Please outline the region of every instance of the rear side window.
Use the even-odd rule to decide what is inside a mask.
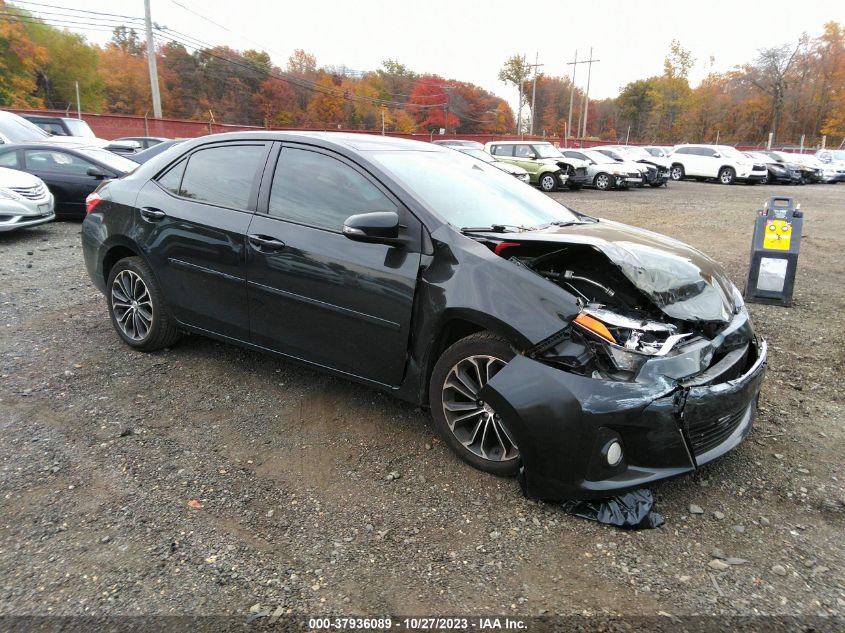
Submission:
[[[286,147],[280,153],[272,183],[268,210],[271,215],[287,220],[323,229],[341,231],[345,221],[350,215],[379,211],[396,211],[396,206],[371,182],[361,174],[346,164],[329,156],[308,150]]]
[[[180,188],[187,161],[187,159],[184,159],[172,167],[163,175],[158,179],[158,183],[165,189],[169,191],[175,195],[179,195]]]
[[[264,145],[226,145],[196,151],[189,157],[179,190],[179,195],[195,200],[236,209],[248,209],[251,192],[257,175],[263,167],[266,151]]]
[[[0,166],[5,167],[14,168],[18,168],[20,164],[17,151],[11,151],[0,155]]]
[[[505,145],[496,145],[492,147],[492,154],[495,156],[513,156],[513,146]]]

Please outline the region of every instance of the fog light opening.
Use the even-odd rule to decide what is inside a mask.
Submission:
[[[606,453],[606,457],[608,465],[614,467],[621,463],[623,456],[623,452],[621,444],[617,441],[613,441],[608,446]]]

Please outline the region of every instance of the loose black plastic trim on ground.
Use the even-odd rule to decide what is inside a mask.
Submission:
[[[609,498],[597,500],[565,501],[561,503],[562,508],[568,513],[578,517],[626,529],[638,530],[658,528],[666,522],[661,514],[653,511],[654,500],[650,490],[646,489],[640,489]]]

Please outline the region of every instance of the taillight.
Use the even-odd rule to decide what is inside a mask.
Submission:
[[[103,200],[103,199],[97,192],[93,192],[86,197],[86,214],[90,214]]]

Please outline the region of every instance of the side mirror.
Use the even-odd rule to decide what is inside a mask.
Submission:
[[[342,233],[348,238],[355,241],[393,245],[401,244],[399,237],[399,215],[394,211],[378,211],[350,216],[344,223]]]
[[[718,152],[717,152],[713,154],[713,157],[717,158],[721,158],[721,154]]]
[[[87,175],[99,179],[103,179],[109,176],[104,171],[99,168],[95,167],[90,167],[86,172]]]

